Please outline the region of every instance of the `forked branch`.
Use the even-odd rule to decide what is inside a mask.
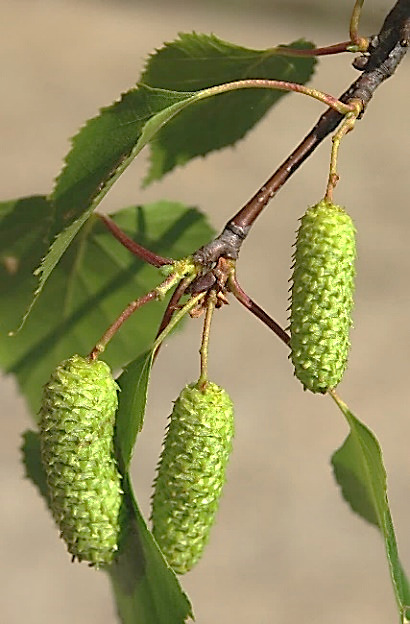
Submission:
[[[208,264],[214,262],[222,255],[229,258],[237,258],[242,244],[259,215],[284,184],[321,143],[324,139],[336,129],[345,116],[329,108],[319,119],[313,128],[289,156],[255,194],[226,225],[220,236],[200,250],[196,255],[197,260]],[[370,38],[367,54],[358,57],[354,63],[355,68],[362,72],[361,76],[342,94],[339,100],[348,104],[355,100],[362,102],[362,115],[379,85],[393,75],[406,54],[410,41],[410,0],[398,0],[386,18],[378,35]],[[352,29],[355,33],[355,22]]]

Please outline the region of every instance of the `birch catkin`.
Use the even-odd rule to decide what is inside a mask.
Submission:
[[[90,361],[77,354],[58,365],[44,389],[40,417],[40,432],[42,460],[46,473],[52,512],[70,553],[80,561],[85,560],[96,566],[111,564],[118,546],[119,528],[119,515],[122,498],[120,478],[113,455],[113,431],[115,414],[117,406],[117,388],[107,364],[101,361]]]
[[[214,521],[225,479],[226,468],[231,450],[234,431],[233,412],[233,404],[227,393],[214,383],[208,382],[203,392],[194,383],[184,388],[175,403],[165,440],[156,478],[152,509],[153,533],[166,559],[175,572],[182,574],[190,570],[200,558],[208,540],[211,527]]]
[[[355,229],[352,221],[343,208],[324,200],[308,209],[303,217],[298,231],[294,256],[294,268],[292,278],[290,328],[291,338],[290,343],[292,360],[296,376],[306,388],[316,393],[324,393],[328,390],[337,386],[345,372],[350,345],[349,332],[352,323],[351,316],[353,305],[356,248],[355,247]]]

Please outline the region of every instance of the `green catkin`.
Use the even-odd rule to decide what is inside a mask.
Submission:
[[[324,393],[337,386],[341,380],[347,365],[347,359],[350,346],[349,334],[353,301],[355,269],[354,265],[356,254],[354,224],[344,209],[323,199],[320,203],[308,209],[303,217],[297,234],[291,292],[290,339],[291,357],[295,370],[295,374],[304,387],[316,393]]]
[[[165,440],[162,454],[159,462],[152,504],[153,534],[170,566],[179,574],[187,573],[198,561],[209,538],[210,530],[215,518],[225,478],[226,468],[231,450],[234,431],[233,404],[226,391],[213,383],[208,382],[203,392],[196,384],[190,384],[184,388],[175,403]]]
[[[119,514],[122,498],[120,475],[113,457],[113,431],[117,402],[117,386],[106,363],[102,361],[91,361],[78,355],[74,355],[57,366],[44,388],[40,416],[40,432],[42,460],[46,472],[52,513],[61,531],[61,535],[74,559],[85,560],[97,567],[111,563],[118,547],[119,527]]]

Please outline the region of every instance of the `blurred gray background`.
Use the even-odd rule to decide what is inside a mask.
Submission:
[[[192,598],[198,624],[226,624],[304,622],[311,624],[384,623],[397,621],[382,540],[376,531],[350,512],[333,481],[329,458],[348,433],[344,420],[329,399],[304,393],[293,375],[284,346],[261,324],[234,301],[216,316],[212,332],[210,377],[228,389],[236,405],[236,439],[221,509],[203,560],[181,583]],[[304,36],[322,46],[346,39],[349,13],[354,0],[292,0],[152,1],[0,0],[0,170],[2,199],[49,191],[69,146],[68,139],[84,121],[134,83],[148,53],[181,31],[211,32],[237,43],[260,49]],[[389,482],[389,495],[403,562],[410,569],[409,401],[410,337],[408,167],[410,150],[409,59],[394,78],[379,89],[365,116],[342,146],[336,202],[346,205],[358,228],[358,278],[350,366],[339,392],[355,412],[376,432],[382,444]],[[49,515],[31,484],[24,479],[19,455],[20,435],[32,422],[11,378],[1,381],[2,434],[1,439],[0,587],[1,621],[10,624],[98,624],[111,624],[117,621],[106,576],[71,562]],[[236,148],[193,161],[142,192],[139,181],[146,170],[146,155],[138,158],[103,202],[109,210],[165,197],[195,205],[208,213],[217,230],[249,198],[312,125],[324,107],[306,97],[288,97]],[[287,295],[291,250],[298,217],[324,194],[330,145],[328,140],[280,192],[243,247],[237,271],[243,287],[282,324],[286,324]],[[151,485],[167,417],[179,390],[197,374],[200,322],[192,320],[185,332],[167,343],[154,369],[145,428],[136,449],[133,467],[134,483],[144,511],[148,514]],[[355,77],[350,55],[322,59],[313,85],[338,96]],[[366,1],[362,33],[376,33],[393,0]]]

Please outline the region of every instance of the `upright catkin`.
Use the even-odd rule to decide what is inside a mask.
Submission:
[[[316,393],[324,393],[337,386],[345,372],[350,345],[349,332],[352,322],[356,248],[355,241],[355,230],[352,220],[342,207],[322,199],[320,203],[308,209],[302,218],[296,241],[291,291],[290,338],[291,357],[295,370],[295,374],[304,387]]]
[[[234,431],[233,406],[231,399],[224,389],[208,381],[203,391],[195,384],[190,384],[184,388],[175,403],[165,440],[162,454],[159,462],[152,504],[153,534],[169,564],[178,574],[187,573],[199,560],[208,541],[211,527],[214,521],[225,479],[226,468],[231,450]]]
[[[113,455],[113,433],[115,414],[117,407],[117,386],[106,363],[102,361],[92,361],[75,354],[58,365],[44,389],[40,415],[40,433],[42,460],[47,478],[51,510],[70,553],[80,561],[85,560],[98,567],[111,563],[117,550],[120,527],[119,516],[122,499],[121,482]]]

